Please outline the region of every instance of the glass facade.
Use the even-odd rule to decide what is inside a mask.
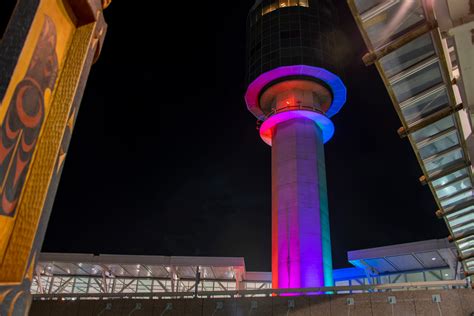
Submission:
[[[171,279],[141,278],[119,278],[109,279],[104,287],[103,277],[85,276],[44,276],[34,277],[31,287],[31,294],[90,294],[107,293],[112,294],[117,293],[155,293],[180,292],[194,294],[195,280],[175,280],[173,289]],[[218,292],[233,291],[237,290],[235,280],[214,280],[203,280],[198,287],[198,292]],[[249,290],[271,289],[271,282],[259,281],[243,281],[243,289]]]
[[[338,72],[334,58],[335,41],[334,26],[335,21],[334,6],[331,0],[282,0],[278,1],[272,0],[265,0],[256,4],[249,14],[247,22],[247,83],[251,82],[261,74],[279,66],[298,65],[305,65],[321,67],[338,74]]]
[[[274,0],[264,6],[261,7],[261,15],[264,15],[269,13],[277,9],[281,8],[298,6],[305,7],[309,7],[309,5],[308,0]]]

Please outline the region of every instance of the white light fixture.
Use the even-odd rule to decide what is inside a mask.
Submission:
[[[432,257],[431,260],[434,261],[436,260],[436,257]]]

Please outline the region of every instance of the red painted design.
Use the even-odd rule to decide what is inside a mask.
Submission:
[[[18,202],[26,177],[45,116],[44,94],[47,89],[53,90],[58,75],[58,63],[56,51],[56,29],[52,19],[45,15],[45,20],[29,66],[24,78],[17,84],[0,130],[0,186],[1,191],[0,216],[14,216]]]

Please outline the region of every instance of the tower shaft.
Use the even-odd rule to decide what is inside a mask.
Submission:
[[[291,288],[328,286],[332,285],[332,266],[325,165],[322,131],[314,121],[307,118],[300,117],[279,123],[273,128],[272,145],[272,272],[273,288]]]
[[[339,69],[334,53],[336,40],[334,29],[335,6],[333,1],[305,0],[291,1],[257,0],[247,18],[247,88],[245,99],[248,110],[257,118],[259,132],[263,141],[272,147],[272,278],[273,288],[292,288],[330,286],[333,282],[324,153],[323,144],[330,140],[334,133],[334,125],[331,119],[343,106],[346,100],[346,87],[336,74]]]

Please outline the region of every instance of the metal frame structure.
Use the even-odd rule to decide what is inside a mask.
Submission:
[[[447,0],[433,2],[422,0],[407,1],[387,0],[348,0],[350,8],[369,51],[363,59],[366,64],[374,63],[378,70],[387,89],[389,95],[402,123],[399,134],[409,139],[423,172],[420,182],[428,184],[438,205],[437,216],[444,219],[450,233],[449,239],[456,245],[465,275],[468,276],[474,274],[474,203],[473,174],[468,144],[472,139],[472,126],[469,107],[474,105],[469,88],[473,86],[472,75],[461,63],[459,56],[473,56],[474,50],[472,46],[459,49],[459,39],[455,36],[462,27],[467,33],[466,23],[473,20],[474,12],[464,12],[466,16],[457,21],[458,26],[448,29],[441,25],[446,25],[446,8],[442,8],[440,3],[445,2],[453,13],[453,7],[468,1],[463,0],[455,3]],[[465,63],[471,62],[468,58],[464,58]]]
[[[393,284],[371,285],[318,287],[314,288],[266,289],[246,290],[211,291],[201,292],[196,295],[188,292],[170,292],[166,293],[160,292],[132,293],[99,293],[93,296],[94,299],[122,299],[126,298],[130,299],[169,299],[202,297],[200,298],[251,297],[282,296],[301,294],[311,294],[320,293],[337,294],[358,293],[418,290],[451,289],[464,288],[469,288],[471,284],[466,280],[452,280],[448,281],[418,282],[412,282]],[[34,295],[35,299],[45,300],[50,299],[54,300],[63,299],[91,299],[91,295],[82,293],[62,293],[60,294],[38,294]]]
[[[241,290],[250,289],[255,290],[271,288],[271,273],[259,272],[246,272],[244,258],[188,257],[143,256],[115,255],[104,255],[44,253],[40,255],[33,279],[31,290],[32,294],[41,294],[56,295],[70,293],[93,296],[103,294],[158,293],[187,293],[193,295],[199,292]]]
[[[272,287],[272,272],[254,272],[246,271],[244,258],[190,257],[68,254],[42,253],[34,273],[31,289],[31,293],[37,298],[68,297],[96,298],[105,297],[143,296],[163,297],[201,296],[241,295],[259,295],[267,295]],[[450,282],[459,278],[458,267],[456,263],[455,248],[445,240],[430,240],[348,252],[348,260],[355,267],[333,270],[334,280],[338,293],[352,293],[371,290],[371,286],[383,285],[395,289],[406,283],[426,284],[433,282]],[[414,260],[418,260],[419,265],[413,265]]]

